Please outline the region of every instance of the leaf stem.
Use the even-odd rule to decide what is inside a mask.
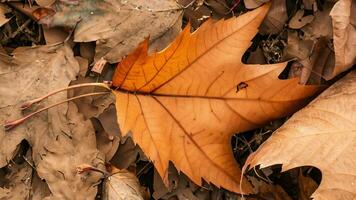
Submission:
[[[4,125],[5,131],[8,131],[20,124],[27,120],[29,118],[37,114],[54,107],[67,102],[75,100],[81,98],[91,96],[100,95],[104,95],[109,93],[111,92],[97,92],[95,93],[91,93],[85,94],[70,98],[54,104],[48,106],[38,110],[23,117],[17,120],[9,122],[6,122]]]
[[[60,92],[72,89],[83,87],[88,87],[92,86],[101,87],[110,90],[110,88],[107,84],[103,83],[85,83],[81,84],[74,85],[67,87],[56,90],[45,95],[41,97],[31,100],[27,102],[20,106],[21,110],[24,110],[29,108],[34,104],[38,103],[43,100],[51,96]]]

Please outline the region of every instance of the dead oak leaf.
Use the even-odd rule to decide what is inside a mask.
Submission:
[[[250,45],[252,37],[258,32],[258,28],[270,6],[266,5],[239,17],[217,22],[209,21],[204,24],[195,32],[191,34],[189,26],[180,34],[172,44],[163,51],[151,55],[147,55],[148,42],[144,42],[130,55],[120,63],[113,77],[113,85],[118,87],[116,93],[116,103],[119,125],[124,135],[131,131],[134,139],[153,162],[157,170],[166,183],[168,179],[168,167],[169,161],[173,162],[177,169],[183,172],[197,184],[202,185],[202,178],[208,182],[235,192],[241,192],[239,178],[241,174],[239,167],[234,159],[230,143],[232,134],[254,128],[264,124],[270,120],[295,112],[318,88],[298,85],[298,80],[279,80],[278,76],[284,68],[286,63],[267,65],[249,65],[241,63],[241,57]],[[250,192],[250,185],[245,181],[243,187],[245,192]],[[242,82],[247,85],[236,93],[236,87]]]
[[[251,154],[246,163],[244,168],[248,166],[253,167],[257,165],[265,167],[277,164],[282,164],[282,172],[299,166],[314,166],[320,169],[322,173],[322,180],[319,187],[311,197],[316,200],[321,199],[335,199],[352,200],[356,198],[356,160],[355,158],[356,150],[356,74],[354,71],[332,86],[306,107],[294,115],[263,144],[255,153]]]

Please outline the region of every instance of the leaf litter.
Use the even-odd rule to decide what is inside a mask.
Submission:
[[[53,103],[82,95],[106,91],[95,87],[82,87],[50,97],[46,100],[25,111],[19,109],[22,103],[63,87],[80,83],[94,83],[111,80],[116,63],[125,58],[145,37],[150,36],[150,52],[158,51],[165,48],[178,34],[189,20],[195,30],[208,19],[227,19],[247,11],[242,2],[233,0],[179,1],[181,7],[174,1],[153,1],[149,3],[142,1],[104,1],[100,3],[73,1],[40,1],[27,5],[10,2],[10,11],[5,15],[2,33],[9,33],[22,40],[1,38],[0,54],[1,76],[14,72],[18,74],[2,81],[0,87],[11,95],[1,98],[10,105],[0,101],[0,112],[5,112],[6,116],[2,115],[2,123],[15,119]],[[65,103],[33,117],[23,124],[6,133],[2,131],[1,142],[6,145],[0,148],[1,162],[0,177],[8,177],[0,182],[0,197],[7,199],[20,199],[28,197],[32,199],[74,199],[83,197],[103,199],[110,186],[102,183],[109,183],[107,163],[111,163],[115,166],[129,169],[130,179],[137,183],[134,173],[149,195],[139,197],[146,199],[151,195],[157,199],[239,199],[240,196],[203,181],[201,187],[170,164],[168,169],[169,186],[163,184],[158,172],[145,154],[132,138],[135,134],[131,132],[124,137],[120,136],[121,124],[117,125],[116,107],[114,95],[84,97],[73,101],[76,103]],[[337,5],[333,2],[305,1],[298,4],[275,0],[261,25],[259,33],[253,40],[252,47],[247,51],[250,56],[244,55],[242,60],[260,64],[281,62],[296,58],[285,77],[299,77],[302,84],[322,84],[348,69],[355,63],[351,37],[355,36],[354,30],[354,9],[349,0],[340,0]],[[305,176],[305,171],[296,173],[290,170],[279,175],[273,167],[266,170],[258,169],[246,176],[252,185],[256,194],[244,196],[245,199],[308,199],[320,182],[314,177]],[[237,139],[233,146],[236,160],[242,165],[248,155],[265,141],[275,128],[270,129],[266,127],[232,137]],[[35,83],[46,86],[42,87],[35,84],[34,90],[24,90],[26,95],[20,95],[19,88],[29,86],[28,82],[15,80],[26,80],[31,81],[39,79]],[[289,26],[296,13],[305,12],[297,21],[303,22],[302,27]],[[259,8],[263,1],[244,1],[249,9]],[[241,82],[238,92],[243,92],[250,87],[249,83]],[[13,50],[18,46],[45,44],[48,46],[43,46]],[[91,170],[80,173],[76,170],[78,166],[88,166]],[[126,185],[131,181],[119,176],[116,182]],[[46,69],[58,69],[52,72],[32,70],[37,68]],[[31,18],[39,20],[42,26],[32,22]],[[27,59],[16,59],[25,52]],[[16,175],[29,178],[26,183]],[[129,13],[126,24],[121,19]],[[290,176],[289,181],[281,181],[284,176]],[[123,186],[114,186],[112,190],[117,191]],[[20,75],[23,67],[30,70]],[[314,172],[316,168],[309,168],[308,172]],[[62,72],[52,60],[62,67]],[[304,22],[304,17],[310,17],[309,21]],[[101,66],[97,64],[99,60],[103,60]],[[22,153],[24,146],[29,149]],[[37,60],[45,62],[38,65]],[[279,127],[281,123],[277,122],[275,127]],[[339,12],[343,9],[351,12]],[[74,34],[68,38],[74,28]],[[60,43],[67,39],[67,44]],[[32,49],[43,49],[38,52]],[[34,63],[33,69],[28,67]],[[111,24],[118,29],[112,29]],[[13,84],[17,84],[13,91]],[[48,68],[40,66],[53,66]]]

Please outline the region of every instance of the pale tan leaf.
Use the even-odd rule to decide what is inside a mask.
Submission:
[[[356,7],[356,2],[351,0],[339,0],[334,6],[330,13],[331,18],[332,16],[334,48],[335,54],[335,66],[333,70],[328,74],[326,74],[326,78],[330,79],[334,77],[340,73],[352,67],[356,62],[356,29],[355,24],[351,24],[352,16],[351,11],[352,7]]]
[[[247,160],[244,168],[259,165],[263,168],[269,166],[277,164],[282,164],[282,172],[299,166],[313,166],[319,168],[322,173],[322,180],[319,187],[312,196],[316,200],[325,199],[336,200],[334,199],[351,200],[356,199],[356,120],[356,72],[353,71],[332,86],[306,107],[295,114],[280,128],[254,153]]]
[[[194,33],[190,33],[189,26],[181,33],[171,45],[164,50],[155,54],[147,55],[148,41],[141,43],[139,47],[119,64],[113,78],[113,85],[117,87],[116,96],[116,102],[118,121],[121,131],[125,136],[131,131],[134,139],[153,162],[158,172],[166,183],[168,179],[168,165],[171,160],[178,170],[184,172],[195,184],[202,185],[202,179],[219,187],[223,187],[231,191],[240,192],[240,183],[238,179],[240,175],[239,167],[234,159],[230,143],[231,137],[234,133],[251,129],[264,124],[270,120],[290,114],[304,104],[306,99],[316,92],[318,87],[298,85],[298,79],[282,80],[277,78],[285,67],[286,63],[267,65],[253,65],[243,64],[240,59],[251,43],[251,40],[258,31],[258,27],[267,13],[269,5],[265,5],[260,8],[238,17],[216,22],[210,20],[206,22]],[[248,183],[244,181],[243,186],[247,192],[251,191]]]
[[[103,200],[142,200],[144,199],[141,192],[141,187],[138,180],[136,176],[130,172],[126,170],[119,170],[116,172],[114,172],[112,176],[108,177],[108,178],[105,182],[105,192],[103,195]]]

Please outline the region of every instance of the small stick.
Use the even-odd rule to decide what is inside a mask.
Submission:
[[[43,100],[51,96],[60,92],[68,90],[82,87],[86,87],[93,86],[102,87],[106,89],[110,90],[109,86],[107,84],[103,83],[83,83],[85,84],[80,84],[74,85],[67,87],[59,89],[55,91],[49,93],[43,96],[29,101],[20,106],[21,110],[29,109],[27,108],[31,107],[34,104],[38,103]]]
[[[51,108],[67,102],[75,100],[81,98],[91,96],[100,95],[104,95],[109,93],[111,92],[98,92],[94,93],[90,93],[82,95],[81,95],[67,99],[63,101],[50,105],[41,109],[29,114],[26,116],[20,119],[10,122],[6,122],[4,125],[5,131],[8,131],[13,128],[22,123],[29,118],[43,111],[47,110]]]

